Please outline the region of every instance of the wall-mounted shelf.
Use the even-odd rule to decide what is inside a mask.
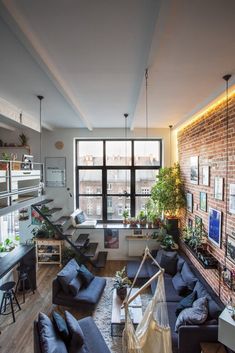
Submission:
[[[199,252],[197,253],[186,243],[183,240],[182,243],[184,247],[189,251],[200,264],[204,269],[218,269],[218,262],[216,258],[209,252],[206,250],[202,250],[201,254],[206,260],[206,258],[208,259],[207,262],[209,263],[204,262],[200,256]]]

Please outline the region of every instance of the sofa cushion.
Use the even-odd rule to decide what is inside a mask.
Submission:
[[[203,285],[200,281],[197,281],[195,287],[194,286],[194,290],[196,293],[198,298],[205,296],[207,297],[208,301],[208,317],[211,319],[218,319],[219,316],[222,310],[222,309],[215,301],[211,296]]]
[[[168,302],[176,302],[178,303],[183,297],[178,294],[175,289],[172,282],[172,276],[168,275],[169,274],[164,274],[164,281],[166,300]],[[158,280],[156,280],[151,283],[151,289],[153,295],[156,289],[157,281]]]
[[[132,261],[128,261],[126,268],[126,270],[128,278],[134,278],[137,272],[141,262],[142,261],[136,260]],[[147,260],[143,265],[140,272],[138,276],[139,280],[141,278],[149,278],[148,267],[149,269],[148,263],[149,261]],[[150,266],[152,267],[151,263]]]
[[[69,332],[71,337],[70,348],[75,347],[81,347],[84,343],[85,338],[81,328],[78,322],[70,312],[66,311],[65,312],[65,317]]]
[[[205,296],[194,301],[193,305],[191,308],[187,308],[182,311],[181,312],[178,317],[175,326],[176,333],[181,325],[190,324],[196,324],[196,325],[204,323],[206,321],[208,314],[207,302],[207,298]]]
[[[71,259],[65,266],[57,275],[57,278],[63,290],[66,294],[69,294],[69,288],[68,286],[72,279],[77,276],[77,270],[79,269],[79,265],[77,263],[75,259]]]
[[[189,289],[193,290],[194,287],[196,282],[197,282],[197,278],[191,270],[189,266],[185,261],[182,267],[181,272],[182,279],[186,282]]]
[[[92,304],[96,304],[99,300],[102,294],[106,284],[106,282],[105,278],[100,277],[96,276],[90,283],[88,287],[82,287],[75,298],[77,300],[91,303]]]
[[[81,212],[75,215],[74,219],[76,224],[81,224],[81,223],[85,222],[85,216],[83,211],[81,211]]]
[[[183,280],[180,272],[177,272],[172,279],[172,283],[177,293],[178,294],[184,296],[187,292],[188,290],[187,283]]]
[[[71,338],[70,335],[66,322],[62,316],[58,313],[55,311],[54,310],[52,314],[54,326],[59,335],[63,341],[67,344],[69,343]]]
[[[195,302],[196,296],[196,292],[193,292],[191,293],[180,301],[177,306],[176,312],[175,313],[177,317],[183,309],[188,308],[192,307],[194,300]]]
[[[177,272],[181,272],[183,266],[185,262],[185,260],[179,255],[177,255],[178,260],[177,265]]]
[[[161,267],[165,269],[165,272],[173,276],[176,274],[177,268],[177,262],[178,260],[176,256],[168,256],[163,253],[161,256],[160,265]]]
[[[72,279],[68,285],[69,291],[73,296],[76,296],[77,295],[79,291],[82,286],[82,284],[81,280],[78,276],[78,275]]]
[[[175,251],[167,251],[163,249],[159,249],[157,253],[157,254],[156,258],[155,258],[159,265],[161,263],[161,259],[163,254],[166,256],[171,257],[169,258],[177,257],[177,252]],[[156,263],[152,262],[153,265],[156,265],[154,264]]]
[[[82,330],[85,337],[85,339],[86,353],[111,353],[106,344],[101,334],[94,321],[91,317],[86,317],[86,318],[79,320],[79,324]]]
[[[43,314],[44,313],[39,313],[38,320],[38,326],[40,338],[40,344],[42,353],[67,353],[67,350],[65,344],[56,331],[53,324],[47,315]]]
[[[87,287],[94,278],[95,276],[83,265],[81,265],[81,266],[77,271],[78,276],[84,286]]]
[[[171,329],[171,333],[172,343],[173,352],[175,351],[179,351],[177,350],[178,346],[178,333],[175,332],[175,325],[177,318],[175,314],[176,309],[178,304],[176,303],[178,302],[167,302],[167,309],[168,313],[169,325]]]

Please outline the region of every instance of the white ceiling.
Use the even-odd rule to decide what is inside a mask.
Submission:
[[[56,0],[2,0],[1,15],[18,37],[17,39],[0,20],[0,40],[2,48],[0,58],[0,96],[23,108],[33,115],[38,114],[38,107],[34,96],[39,93],[45,96],[43,120],[50,125],[60,127],[86,127],[90,129],[100,127],[122,127],[124,123],[123,113],[130,113],[129,126],[134,127],[145,127],[145,103],[144,76],[145,68],[149,66],[149,127],[166,127],[170,124],[177,125],[224,90],[223,74],[235,72],[235,19],[235,0],[198,0],[194,1],[182,0],[72,0],[68,1]]]

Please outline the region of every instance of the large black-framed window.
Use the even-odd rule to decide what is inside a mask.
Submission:
[[[76,207],[84,210],[88,217],[96,219],[105,222],[114,222],[121,221],[123,210],[127,208],[131,217],[135,217],[144,206],[151,193],[151,188],[162,165],[162,139],[156,139],[78,139],[75,141],[76,151]]]

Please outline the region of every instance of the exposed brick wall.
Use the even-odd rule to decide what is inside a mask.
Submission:
[[[197,120],[178,132],[178,145],[179,161],[183,178],[185,183],[185,190],[193,193],[194,208],[193,213],[188,212],[184,215],[181,223],[183,228],[187,223],[188,218],[193,219],[195,225],[195,215],[200,216],[207,231],[208,229],[208,212],[201,211],[199,207],[199,192],[203,191],[207,193],[207,208],[212,207],[217,209],[222,212],[222,236],[221,249],[209,242],[210,250],[222,265],[224,264],[225,248],[223,244],[225,240],[225,215],[226,205],[225,201],[220,201],[214,199],[214,177],[219,176],[223,177],[225,183],[226,169],[226,137],[227,133],[226,124],[226,106],[224,102],[222,104],[208,111]],[[235,183],[235,94],[229,99],[229,111],[228,148],[229,154],[228,171],[228,182],[227,195],[229,200],[229,183]],[[226,303],[231,293],[235,301],[235,293],[230,291],[222,282],[219,277],[219,272],[216,270],[205,270],[188,252],[186,248],[185,251],[189,256],[194,264],[207,280],[218,295],[220,290],[220,298]],[[199,185],[190,184],[190,156],[199,156]],[[201,176],[202,178],[201,166],[210,165],[210,186],[205,186],[201,185]],[[235,232],[235,215],[227,213],[227,233],[230,235]],[[235,269],[235,265],[231,261],[227,260],[227,266],[230,270]],[[226,196],[226,187],[224,184],[224,200]]]

